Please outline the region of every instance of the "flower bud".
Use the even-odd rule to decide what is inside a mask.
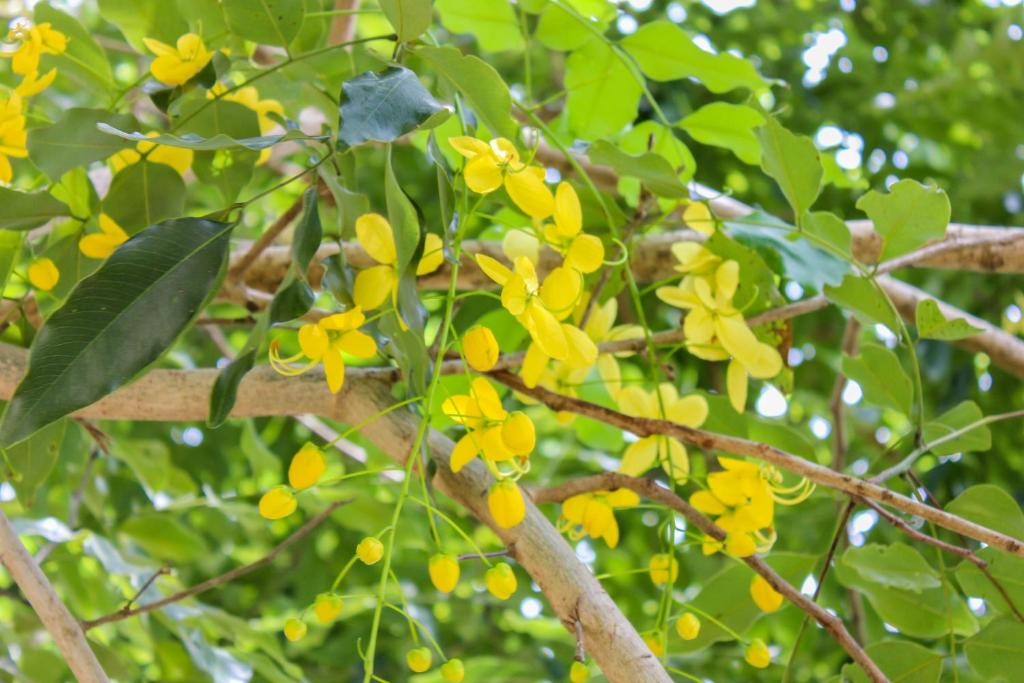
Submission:
[[[757,607],[764,612],[769,613],[778,610],[782,605],[784,599],[782,595],[775,590],[762,576],[758,575],[754,577],[750,587],[750,593],[753,600]]]
[[[318,595],[313,605],[313,609],[319,623],[324,625],[329,624],[335,620],[341,612],[343,607],[343,601],[341,597],[332,593],[323,593]]]
[[[364,537],[357,546],[356,550],[356,554],[361,561],[367,565],[373,565],[381,559],[384,551],[384,547],[381,541],[374,537]]]
[[[570,681],[573,683],[583,683],[589,679],[589,671],[587,666],[585,663],[578,661],[574,661],[570,669]]]
[[[318,447],[308,441],[293,457],[289,467],[288,476],[289,482],[293,488],[300,490],[308,488],[316,484],[326,469],[323,453]]]
[[[462,661],[456,657],[446,662],[441,668],[441,672],[444,679],[450,683],[461,683],[465,675],[465,669]]]
[[[511,566],[506,563],[502,562],[487,570],[485,574],[485,581],[488,591],[494,596],[500,600],[508,600],[517,588],[517,581]]]
[[[677,633],[682,639],[687,641],[696,639],[700,633],[701,623],[697,616],[692,613],[686,613],[677,620],[675,625]]]
[[[649,565],[649,572],[651,580],[657,587],[667,583],[674,584],[678,576],[678,562],[671,554],[661,553],[652,556]]]
[[[46,257],[33,260],[28,267],[28,278],[32,286],[43,291],[50,291],[56,286],[60,278],[60,273],[54,262],[49,258],[44,258]]]
[[[284,627],[284,634],[288,640],[294,642],[303,638],[307,632],[307,625],[300,619],[293,617],[287,620]]]
[[[492,369],[498,360],[500,350],[495,336],[491,330],[485,326],[479,325],[472,328],[463,336],[462,347],[466,360],[473,369],[479,372],[486,372]]]
[[[425,647],[419,647],[408,651],[406,657],[407,664],[410,670],[417,673],[421,673],[429,670],[432,662],[432,655],[430,650]]]
[[[747,663],[756,668],[767,668],[771,662],[771,655],[765,643],[760,639],[754,639],[745,650],[744,658]]]
[[[271,520],[281,519],[290,515],[296,510],[297,503],[291,491],[283,485],[279,485],[268,490],[261,498],[258,505],[259,513],[265,518]]]
[[[525,518],[525,503],[521,491],[516,483],[510,480],[502,480],[492,486],[488,495],[488,507],[491,515],[498,526],[504,529],[509,529],[519,524]]]
[[[444,593],[449,593],[454,590],[458,582],[460,574],[460,569],[456,556],[439,553],[432,556],[429,560],[428,565],[428,569],[431,581],[437,590]]]
[[[502,426],[501,436],[506,447],[515,455],[524,456],[529,455],[534,449],[536,442],[535,428],[531,419],[524,412],[516,411],[509,414]]]

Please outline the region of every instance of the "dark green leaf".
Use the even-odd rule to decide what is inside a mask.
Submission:
[[[879,259],[885,260],[910,252],[929,241],[943,238],[950,219],[951,209],[949,200],[945,192],[938,188],[925,186],[911,179],[905,179],[894,184],[887,194],[872,190],[857,200],[857,208],[865,212],[874,225],[874,229],[883,239],[883,247]]]
[[[1020,679],[1020,674],[1024,665],[1024,625],[1012,618],[1004,617],[990,623],[979,633],[967,640],[963,645],[968,661],[972,667],[986,681],[1002,681],[1009,683]]]
[[[916,311],[916,324],[920,337],[948,341],[960,340],[982,332],[982,330],[973,326],[962,318],[947,319],[942,313],[937,302],[932,299],[922,299],[918,304]]]
[[[972,401],[965,401],[926,424],[923,431],[924,442],[928,444],[945,437],[956,431],[966,428],[982,419],[983,415],[977,404]],[[985,425],[980,425],[953,439],[931,448],[931,452],[938,456],[948,455],[959,451],[985,451],[992,447],[991,430]]]
[[[461,0],[436,0],[436,5],[443,26],[453,33],[462,33],[471,34],[478,42],[481,50],[488,52],[523,49],[524,43],[511,3],[501,1]]]
[[[257,138],[260,133],[257,115],[254,111],[238,103],[222,99],[208,100],[204,98],[188,100],[182,105],[180,133],[190,133],[210,139],[222,135],[237,140]],[[226,203],[234,202],[241,190],[251,179],[260,153],[255,150],[235,147],[212,150],[196,150],[192,167],[199,180],[217,187]]]
[[[41,430],[28,439],[7,449],[6,453],[7,463],[14,469],[14,475],[10,479],[20,502],[25,508],[31,508],[37,491],[50,474],[57,462],[67,425],[67,420],[59,420]]]
[[[618,175],[638,178],[643,186],[656,195],[672,198],[683,198],[689,196],[689,192],[678,176],[679,170],[673,168],[665,158],[653,152],[646,152],[639,155],[627,154],[608,142],[600,140],[591,145],[588,151],[588,155],[592,163],[611,167]]]
[[[511,115],[512,100],[507,85],[492,65],[473,55],[463,55],[455,47],[420,47],[415,53],[447,80],[460,92],[471,109],[494,135],[515,138],[516,127]]]
[[[842,561],[865,580],[882,585],[917,592],[927,589],[940,587],[941,583],[938,572],[932,568],[918,551],[907,545],[898,543],[889,545],[873,543],[858,547],[850,547],[843,553]]]
[[[241,353],[219,372],[212,388],[207,423],[211,427],[215,428],[219,426],[228,418],[237,398],[238,387],[246,374],[254,367],[257,351],[256,347]]]
[[[123,149],[134,146],[132,142],[98,131],[97,124],[104,123],[123,130],[134,129],[138,125],[132,116],[96,109],[72,108],[53,125],[29,131],[27,147],[32,161],[53,180],[57,180],[66,172],[76,167],[106,158]]]
[[[699,142],[728,149],[744,162],[753,165],[758,165],[761,160],[761,145],[754,132],[755,128],[764,125],[765,119],[758,111],[750,107],[722,102],[713,102],[705,105],[685,118],[677,124]]]
[[[44,191],[29,193],[19,192],[8,188],[0,187],[0,229],[15,230],[27,230],[43,224],[54,218],[71,215],[68,206],[56,199],[50,194]]]
[[[868,401],[874,404],[890,408],[909,416],[912,408],[913,384],[910,377],[903,369],[896,354],[887,348],[873,344],[865,344],[857,357],[843,356],[842,369],[845,375],[860,385]]]
[[[269,315],[271,324],[293,320],[303,315],[309,311],[315,300],[315,295],[311,288],[303,279],[290,275],[276,293],[269,308]]]
[[[287,46],[298,32],[303,22],[305,10],[303,0],[222,0],[222,5],[229,28],[237,35],[256,42],[280,46]]]
[[[423,86],[414,72],[403,67],[392,67],[379,73],[367,72],[347,81],[342,84],[343,103],[340,108],[341,122],[338,137],[340,142],[349,146],[371,141],[390,142],[418,128],[437,125],[450,115],[450,111],[437,102]]]
[[[323,234],[318,205],[318,191],[315,185],[305,192],[303,199],[304,209],[299,221],[295,228],[292,240],[291,251],[293,263],[301,275],[304,276],[321,243]]]
[[[394,232],[397,256],[396,267],[399,273],[403,273],[412,261],[419,246],[421,234],[419,217],[416,208],[406,194],[399,183],[394,171],[391,151],[389,148],[385,171],[385,193],[388,219]]]
[[[96,401],[135,378],[161,356],[197,314],[219,281],[226,260],[231,225],[206,219],[182,218],[152,226],[121,246],[94,275],[79,284],[62,307],[44,324],[33,344],[27,372],[7,406],[0,429],[0,444],[6,447],[23,440],[47,424]]]
[[[852,274],[846,275],[839,286],[826,285],[823,292],[831,302],[849,309],[861,322],[867,324],[881,323],[897,334],[901,328],[900,321],[885,295],[872,280]]]
[[[766,120],[765,125],[757,129],[756,133],[761,143],[762,151],[761,165],[763,170],[776,181],[797,217],[803,216],[810,208],[820,193],[823,173],[818,151],[810,138],[794,134],[769,116]]]
[[[122,169],[114,176],[107,195],[103,201],[103,210],[108,215],[129,234],[133,234],[146,227],[174,217],[181,216],[184,212],[186,188],[181,176],[170,166],[143,160]]]
[[[379,3],[382,10],[394,29],[400,41],[405,42],[416,39],[428,29],[432,20],[432,0],[380,0]]]

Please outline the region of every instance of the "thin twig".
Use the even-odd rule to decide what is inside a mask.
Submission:
[[[263,557],[251,563],[233,569],[225,573],[156,601],[134,608],[125,608],[98,618],[81,622],[82,629],[87,631],[97,626],[126,619],[140,614],[156,610],[199,594],[244,576],[272,562],[276,557],[310,533],[330,516],[335,510],[351,501],[345,500],[331,503],[325,510],[309,520],[305,524],[275,547]]]
[[[872,509],[881,517],[898,529],[915,540],[937,547],[949,553],[954,554],[971,562],[981,569],[987,568],[988,562],[974,553],[971,549],[951,544],[917,530],[901,518],[870,500],[858,499],[862,503]]]
[[[303,208],[304,194],[296,198],[292,205],[283,213],[278,218],[268,229],[264,231],[232,268],[229,274],[229,278],[237,281],[268,246],[270,246],[301,212]]]
[[[460,561],[490,559],[504,557],[510,557],[512,553],[507,549],[497,551],[493,551],[480,554],[476,553],[471,553],[460,555],[456,558]]]
[[[165,563],[145,581],[132,598],[128,600],[122,610],[130,610],[152,584],[160,576],[167,575],[171,573],[170,563]]]

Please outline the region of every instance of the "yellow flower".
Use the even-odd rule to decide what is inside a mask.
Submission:
[[[48,258],[44,257],[36,259],[29,264],[28,269],[28,277],[31,285],[37,289],[44,291],[50,291],[58,284],[60,277],[60,272],[52,260]]]
[[[464,680],[465,674],[465,668],[463,663],[459,658],[454,658],[447,661],[440,669],[443,677],[449,683],[460,683]]]
[[[599,269],[603,263],[605,253],[603,244],[598,237],[582,233],[582,212],[578,196],[570,184],[564,181],[558,185],[555,196],[554,222],[544,226],[543,233],[546,241],[564,256],[564,265],[584,273],[590,273]]]
[[[753,580],[750,586],[750,593],[753,600],[760,610],[767,613],[773,612],[777,610],[782,606],[784,599],[782,595],[778,592],[760,575],[756,575]]]
[[[26,147],[27,137],[25,129],[25,118],[22,112],[22,97],[16,93],[12,93],[9,98],[5,99],[0,98],[0,182],[9,183],[13,177],[13,171],[9,158],[25,158],[28,154]]]
[[[771,655],[765,643],[760,639],[754,639],[745,650],[744,658],[748,664],[756,668],[767,668],[771,663]]]
[[[657,587],[667,583],[674,584],[678,576],[679,566],[677,561],[672,554],[664,553],[660,553],[652,556],[649,563],[649,574],[652,581]]]
[[[629,489],[618,489],[614,491],[601,490],[577,495],[565,500],[562,505],[561,515],[558,521],[560,531],[568,533],[571,539],[575,541],[585,536],[604,539],[607,545],[613,549],[619,542],[619,529],[613,510],[639,505],[639,496]]]
[[[377,538],[371,537],[366,537],[360,541],[356,549],[356,554],[361,561],[367,565],[373,565],[382,558],[384,550],[383,544]]]
[[[291,515],[297,509],[297,503],[291,491],[283,485],[279,485],[268,490],[261,498],[258,505],[259,513],[265,518],[271,520],[277,520]]]
[[[15,21],[12,25],[7,36],[9,41],[21,43],[14,52],[0,52],[0,56],[12,58],[12,69],[15,74],[27,75],[38,70],[41,54],[61,54],[65,51],[68,40],[67,36],[61,32],[53,29],[50,23],[34,24],[25,18]]]
[[[486,326],[478,325],[470,329],[462,338],[462,349],[469,366],[479,372],[486,372],[492,369],[498,360],[500,350],[494,333]]]
[[[101,213],[98,219],[98,223],[101,232],[84,235],[79,242],[79,248],[82,254],[89,258],[98,259],[104,259],[110,256],[118,246],[128,240],[129,236],[116,222],[105,213]]]
[[[322,451],[312,443],[306,442],[293,457],[289,467],[288,476],[290,485],[297,490],[302,490],[315,485],[326,469],[326,465]]]
[[[406,656],[407,665],[411,671],[418,673],[425,672],[430,669],[432,661],[432,653],[427,647],[420,647],[409,650]]]
[[[487,589],[491,594],[500,600],[508,600],[517,589],[517,581],[511,566],[504,562],[500,562],[493,567],[487,570],[485,574],[485,581]]]
[[[578,301],[582,288],[582,275],[574,269],[559,266],[548,274],[541,284],[538,279],[534,265],[529,259],[521,256],[515,259],[513,269],[509,269],[493,258],[479,253],[475,259],[486,275],[502,287],[501,298],[503,307],[515,316],[546,356],[559,360],[589,356],[596,358],[596,348],[583,332],[572,326],[559,323],[571,315]]]
[[[683,640],[693,640],[697,638],[700,632],[701,627],[701,623],[697,616],[688,612],[680,617],[677,621],[675,627],[678,634]]]
[[[664,655],[664,646],[662,634],[655,632],[649,632],[642,635],[644,642],[655,657],[660,658]]]
[[[355,279],[353,297],[356,303],[365,310],[375,309],[390,297],[394,305],[396,300],[399,275],[397,268],[397,253],[391,224],[382,215],[375,213],[360,215],[356,222],[357,240],[371,258],[379,264],[360,271]]]
[[[37,70],[32,71],[26,75],[15,89],[15,93],[22,97],[27,98],[39,94],[52,84],[57,75],[57,68],[52,68],[44,75],[40,78]]]
[[[308,628],[306,624],[298,618],[292,617],[287,620],[284,627],[284,634],[288,640],[294,642],[300,640],[306,635]]]
[[[295,376],[307,371],[319,363],[323,363],[329,389],[333,393],[340,391],[344,381],[345,362],[342,353],[347,353],[359,358],[370,358],[376,353],[376,344],[372,337],[358,330],[366,318],[359,306],[349,311],[328,316],[315,323],[304,324],[299,330],[298,339],[301,351],[292,357],[282,358],[279,354],[276,340],[270,347],[270,363],[278,373],[288,376]],[[288,365],[304,357],[310,359],[306,365],[296,368]]]
[[[701,201],[688,201],[682,212],[682,219],[690,228],[704,235],[711,236],[715,231],[715,220],[708,203]]]
[[[213,57],[213,53],[207,49],[201,37],[193,32],[179,36],[174,47],[151,38],[144,38],[143,41],[148,49],[156,55],[156,59],[151,63],[150,70],[156,80],[168,85],[183,85],[202,71]]]
[[[477,377],[472,381],[470,393],[451,396],[442,403],[442,411],[456,423],[466,427],[467,433],[455,444],[449,464],[453,472],[459,472],[469,461],[482,454],[490,468],[500,462],[509,463],[512,468],[511,473],[492,469],[499,478],[525,473],[524,464],[535,445],[535,428],[528,416],[518,411],[509,413],[505,410],[495,389],[484,377]]]
[[[444,261],[443,241],[437,234],[428,232],[425,236],[423,253],[417,266],[416,275],[421,276],[435,272],[441,266]]]
[[[314,603],[313,608],[314,613],[319,623],[324,625],[329,624],[335,620],[340,614],[343,608],[343,599],[338,595],[331,593],[323,593],[318,595]]]
[[[770,549],[775,539],[773,527],[774,504],[794,505],[803,501],[813,492],[814,486],[805,479],[790,487],[781,486],[782,475],[774,468],[720,456],[719,461],[724,470],[709,474],[707,478],[708,490],[694,493],[689,502],[701,512],[714,516],[716,524],[727,533],[723,549],[730,555],[744,557]],[[723,548],[723,544],[708,537],[704,544],[704,554],[711,554]]]
[[[617,395],[617,400],[622,411],[631,416],[653,419],[664,419],[688,427],[699,427],[707,417],[708,407],[705,399],[698,395],[680,397],[675,387],[669,383],[661,383],[656,392],[649,392],[637,386],[624,387]],[[619,471],[632,476],[640,476],[659,463],[667,473],[680,483],[685,482],[689,475],[689,462],[686,447],[675,438],[662,435],[653,435],[641,438],[628,446],[623,456]]]
[[[535,219],[544,219],[553,213],[555,206],[554,197],[544,182],[545,172],[542,167],[525,165],[520,160],[519,153],[514,144],[506,138],[495,138],[489,142],[466,136],[449,137],[449,142],[457,152],[468,160],[462,173],[469,189],[480,194],[488,194],[504,186],[510,198],[523,212]]]
[[[497,525],[501,528],[508,529],[518,525],[525,518],[525,504],[521,490],[515,482],[510,479],[505,479],[494,484],[489,491],[487,500],[489,512]]]
[[[457,558],[455,556],[448,554],[437,553],[430,558],[428,564],[428,571],[431,581],[437,590],[444,593],[449,593],[454,590],[458,582],[460,574],[460,569]]]
[[[162,145],[146,141],[139,141],[134,149],[123,149],[109,158],[112,169],[115,173],[139,161],[143,158],[150,162],[163,164],[171,167],[180,175],[184,176],[193,163],[194,154],[191,149]],[[159,133],[151,130],[146,137],[157,137]]]
[[[577,660],[572,663],[570,670],[570,679],[571,683],[585,683],[589,678],[589,671],[587,665],[583,662]]]

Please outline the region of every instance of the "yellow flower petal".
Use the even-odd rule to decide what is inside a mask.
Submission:
[[[649,562],[649,574],[652,581],[656,586],[661,586],[667,583],[674,584],[678,576],[679,568],[678,562],[673,555],[666,553],[660,553],[652,556]]]
[[[691,395],[667,403],[665,417],[672,422],[689,427],[700,427],[708,416],[708,405],[704,397],[699,395]]]
[[[551,271],[542,284],[540,291],[540,296],[546,308],[559,320],[563,320],[571,314],[580,296],[582,285],[582,277],[577,271],[566,267],[558,267]]]
[[[563,238],[570,238],[578,234],[582,228],[582,211],[578,197],[574,189],[568,182],[562,181],[557,187],[555,197],[554,221],[558,232]]]
[[[320,325],[308,323],[302,326],[298,333],[298,341],[301,349],[304,355],[312,360],[320,360],[327,351],[329,344],[328,335]]]
[[[517,526],[525,517],[525,504],[521,490],[515,482],[506,479],[498,482],[492,486],[488,495],[488,509],[497,526],[503,529],[508,529]]]
[[[35,260],[30,263],[28,267],[28,278],[32,286],[39,290],[46,291],[50,291],[58,284],[60,277],[60,273],[54,262],[49,258],[43,257]]]
[[[393,267],[389,265],[380,265],[371,267],[361,271],[357,274],[354,285],[353,296],[354,302],[364,310],[373,310],[382,305],[391,295],[393,290],[397,284],[397,279]]]
[[[509,260],[514,262],[519,257],[524,257],[536,264],[539,259],[540,243],[537,238],[523,230],[517,229],[513,229],[508,231],[503,239],[502,248],[505,255]]]
[[[630,444],[625,451],[618,471],[631,476],[640,476],[648,471],[656,464],[658,455],[658,436],[648,436]]]
[[[333,393],[338,393],[342,387],[344,382],[345,366],[342,356],[339,350],[330,347],[322,359],[329,390]]]
[[[512,275],[512,271],[495,259],[485,254],[476,254],[475,259],[479,267],[488,277],[499,285],[504,286]]]
[[[744,413],[748,389],[748,376],[746,371],[742,364],[735,360],[733,360],[728,364],[726,381],[728,397],[733,408],[740,413]]]
[[[778,592],[760,575],[756,575],[752,581],[750,587],[750,593],[753,600],[760,610],[764,612],[769,613],[776,611],[781,607],[784,601],[782,594]]]
[[[358,330],[352,330],[342,334],[336,343],[338,348],[342,351],[358,358],[370,358],[374,356],[377,350],[375,340],[370,336]]]
[[[280,519],[288,516],[294,512],[297,506],[297,502],[291,492],[287,487],[281,486],[277,486],[267,491],[261,498],[258,505],[260,515],[267,519],[272,520]]]
[[[502,439],[510,451],[519,456],[525,456],[532,452],[536,444],[535,428],[531,419],[524,412],[516,411],[509,414],[502,426]]]
[[[444,261],[443,241],[440,236],[434,233],[428,232],[425,237],[423,253],[417,266],[416,275],[421,276],[432,273],[438,269]]]
[[[326,469],[326,465],[322,451],[312,443],[307,442],[294,456],[290,464],[288,474],[289,484],[299,491],[315,485]]]
[[[662,465],[663,470],[678,483],[685,483],[689,476],[690,468],[687,451],[684,445],[676,439],[668,437],[660,437],[658,441],[659,459]]]
[[[382,557],[384,552],[384,547],[381,541],[374,537],[366,537],[361,540],[356,549],[356,555],[365,565],[372,565],[379,561]]]
[[[693,640],[697,638],[700,632],[701,624],[699,618],[692,613],[688,612],[680,617],[677,621],[675,627],[678,634],[683,640]]]
[[[547,366],[550,359],[544,352],[536,341],[532,341],[527,350],[523,362],[521,372],[521,376],[526,386],[532,388],[537,386]]]
[[[566,360],[569,353],[568,341],[556,317],[541,305],[531,302],[525,313],[530,323],[528,327],[534,339],[539,345],[546,355],[557,360]]]
[[[479,155],[490,155],[491,149],[487,142],[468,136],[455,136],[448,138],[448,143],[458,152],[463,156],[467,158],[472,158]]]
[[[763,641],[759,639],[754,639],[746,649],[744,655],[744,659],[752,666],[756,668],[767,668],[771,663],[771,655],[767,647]]]
[[[479,325],[472,328],[462,337],[462,350],[470,367],[479,372],[486,372],[492,369],[497,362],[500,352],[494,333],[486,326]]]
[[[574,325],[562,324],[562,329],[568,344],[568,355],[565,362],[568,367],[575,369],[583,369],[592,367],[597,360],[598,348],[587,334]]]
[[[372,259],[381,264],[388,265],[395,263],[397,256],[392,227],[385,217],[376,213],[369,213],[358,216],[355,226],[358,241]]]
[[[532,218],[543,219],[551,215],[555,207],[555,200],[550,190],[544,182],[544,168],[534,166],[526,168],[519,172],[508,173],[505,178],[505,187],[510,197],[517,207]]]
[[[703,513],[715,516],[723,514],[728,510],[712,493],[706,491],[698,491],[691,496],[689,501],[692,506]]]
[[[467,163],[463,171],[463,176],[467,186],[470,190],[479,194],[489,194],[502,186],[502,171],[497,161],[490,154],[474,156]]]
[[[599,238],[593,235],[582,234],[577,236],[572,242],[565,256],[565,265],[584,273],[591,273],[597,271],[603,264],[605,252],[603,244]]]
[[[682,216],[684,222],[692,229],[702,234],[710,236],[715,232],[715,223],[708,204],[704,202],[690,202],[683,211]]]
[[[449,464],[450,468],[454,473],[458,473],[465,465],[478,456],[479,450],[473,433],[466,433],[455,445],[452,451]]]

